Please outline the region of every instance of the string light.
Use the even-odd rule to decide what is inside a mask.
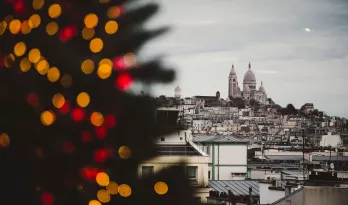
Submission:
[[[36,48],[31,49],[29,52],[29,56],[28,54],[29,58],[29,61],[33,63],[37,63],[40,59],[41,58],[41,54],[39,50]]]
[[[32,5],[35,10],[38,10],[42,8],[44,4],[44,0],[33,0]]]
[[[125,146],[121,146],[118,151],[119,156],[123,159],[127,159],[131,157],[132,153],[131,149],[129,147]]]
[[[55,114],[51,111],[44,111],[41,115],[41,120],[42,124],[46,125],[44,126],[49,126],[53,124],[55,120]]]
[[[46,193],[42,193],[41,198],[42,203],[45,205],[52,205],[54,201],[54,198],[52,194],[50,193],[44,192]]]
[[[88,205],[100,205],[102,204],[98,201],[96,200],[92,200],[90,201],[89,201]]]
[[[5,67],[9,68],[12,67],[13,64],[15,60],[15,56],[12,54],[10,54],[6,56],[4,60],[4,63]]]
[[[36,70],[42,75],[44,75],[48,72],[49,68],[49,62],[48,64],[47,60],[43,59],[44,60],[40,60],[37,64],[36,66]]]
[[[61,79],[61,81],[60,81],[62,86],[66,88],[70,87],[72,83],[72,79],[71,75],[67,74],[64,74]]]
[[[17,56],[22,56],[26,51],[26,46],[24,42],[18,42],[14,47],[14,54]]]
[[[21,32],[24,34],[29,34],[31,31],[31,29],[29,25],[29,21],[27,20],[26,20],[22,22],[21,27]]]
[[[46,26],[46,31],[48,35],[52,35],[56,34],[59,28],[58,24],[57,23],[53,21],[53,22],[48,23]]]
[[[29,24],[30,28],[36,28],[40,25],[41,21],[41,17],[37,14],[33,14],[29,19]]]
[[[115,21],[108,21],[105,25],[105,32],[108,34],[113,34],[117,32],[118,28],[118,23]]]
[[[6,30],[7,26],[7,22],[5,21],[1,21],[0,24],[0,35],[3,35]]]
[[[90,118],[90,120],[93,125],[98,127],[102,125],[104,121],[104,119],[103,115],[99,112],[93,112]]]
[[[90,143],[92,140],[92,136],[90,132],[88,131],[83,131],[81,134],[81,141],[84,143]]]
[[[81,65],[81,69],[83,73],[87,74],[91,74],[93,72],[94,68],[94,62],[92,60],[88,59],[87,59],[83,61]]]
[[[96,182],[97,182],[99,186],[106,186],[108,185],[110,180],[108,174],[105,173],[105,172],[101,172],[97,174],[96,178]]]
[[[20,62],[20,68],[22,72],[26,72],[30,70],[31,66],[31,63],[28,58],[23,58]]]
[[[108,8],[107,15],[110,19],[114,19],[118,17],[119,17],[121,12],[120,7],[116,6],[112,6]]]
[[[51,18],[58,18],[61,14],[61,6],[58,4],[52,4],[48,9],[48,13]]]
[[[101,126],[97,126],[96,128],[95,126],[95,131],[98,138],[101,139],[105,139],[106,135],[107,135],[107,131],[105,127]]]
[[[57,69],[59,68],[53,67],[49,69],[47,73],[47,77],[50,82],[55,82],[59,80],[60,76],[60,71]]]
[[[100,202],[104,203],[108,203],[110,200],[110,194],[105,190],[99,190],[97,193],[97,197]]]
[[[89,97],[88,93],[84,92],[81,92],[77,97],[77,99],[76,100],[78,105],[83,108],[88,106],[90,102],[90,95]]]
[[[95,28],[93,27],[97,26],[98,22],[98,18],[96,14],[90,13],[91,14],[87,14],[84,19],[85,26],[88,28]]]
[[[118,184],[114,182],[109,182],[109,183],[106,188],[107,191],[112,195],[116,195],[118,192]]]
[[[100,52],[102,50],[103,46],[103,41],[99,38],[95,38],[91,40],[90,45],[90,50],[94,53]]]
[[[89,40],[93,38],[95,34],[95,32],[94,28],[90,28],[86,27],[84,28],[83,28],[82,32],[82,36],[85,40]]]
[[[123,197],[128,197],[130,196],[132,191],[129,185],[125,184],[121,184],[118,188],[118,190],[119,194]]]
[[[74,108],[72,111],[72,119],[75,121],[79,122],[83,121],[85,117],[85,113],[83,109],[81,108]]]
[[[133,81],[132,77],[127,73],[122,73],[124,74],[119,75],[116,80],[115,83],[116,87],[121,90],[126,90],[132,85]]]
[[[157,194],[162,195],[166,194],[168,191],[168,185],[164,182],[158,182],[154,185],[154,189]]]
[[[62,108],[65,103],[65,99],[63,95],[59,93],[58,93],[54,95],[52,99],[52,104],[57,108]]]
[[[3,133],[0,135],[0,146],[4,148],[8,147],[10,144],[10,139],[8,135],[9,134]]]
[[[114,116],[112,115],[108,115],[105,117],[105,121],[104,123],[107,128],[113,128],[116,124],[116,120]]]
[[[105,79],[111,76],[112,72],[112,67],[108,64],[102,64],[98,67],[97,74],[100,77],[98,78]]]
[[[101,163],[102,163],[106,160],[108,155],[107,156],[107,152],[103,149],[98,149],[100,150],[96,150],[94,154],[94,158],[96,162]]]
[[[18,34],[19,30],[20,32],[21,26],[21,22],[17,19],[15,19],[11,21],[9,25],[9,29],[12,34]]]

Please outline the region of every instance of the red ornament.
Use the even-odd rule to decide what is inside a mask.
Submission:
[[[34,93],[29,93],[27,97],[27,100],[28,104],[33,105],[31,106],[35,106],[39,104],[37,95]]]
[[[52,194],[47,192],[45,192],[41,194],[41,202],[45,205],[52,205],[54,201],[54,198]]]
[[[72,119],[75,121],[79,122],[83,121],[85,117],[85,113],[83,109],[81,108],[74,108],[72,111]]]
[[[116,123],[116,120],[114,116],[110,114],[111,115],[108,115],[105,117],[104,124],[107,128],[111,128],[115,127]]]
[[[107,152],[105,149],[98,149],[100,150],[96,150],[94,154],[94,158],[96,162],[101,163],[105,162],[105,161],[107,158],[108,157]]]
[[[92,136],[90,132],[88,131],[83,131],[81,135],[81,141],[84,143],[88,143],[92,142]]]
[[[113,63],[114,69],[119,70],[125,70],[127,66],[123,57],[116,57],[115,59],[114,57]]]
[[[115,86],[119,89],[122,90],[126,90],[132,85],[133,81],[132,77],[127,73],[122,73],[124,74],[119,75],[116,80],[115,82]]]
[[[97,127],[95,127],[95,131],[98,138],[102,139],[106,139],[105,138],[107,134],[107,129],[105,127],[101,126]]]

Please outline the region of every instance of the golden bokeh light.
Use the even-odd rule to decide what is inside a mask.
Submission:
[[[96,183],[97,181],[98,185],[103,186],[107,186],[109,184],[110,180],[109,175],[104,172],[99,172],[96,177]]]
[[[130,186],[126,184],[121,184],[118,188],[118,190],[119,194],[123,197],[128,197],[130,196],[132,191]]]
[[[107,203],[109,202],[111,198],[109,193],[105,190],[99,190],[97,193],[97,197],[99,201],[103,203]]]
[[[81,65],[81,69],[83,73],[87,74],[91,74],[94,70],[94,62],[92,60],[88,59],[87,59],[83,61]]]
[[[40,60],[36,65],[36,70],[40,73],[38,74],[44,75],[48,72],[49,68],[49,62],[48,64],[47,60],[43,59],[44,60]]]
[[[62,77],[60,82],[63,87],[67,88],[71,86],[72,82],[72,76],[68,74],[64,74]]]
[[[124,61],[127,67],[132,67],[136,65],[136,55],[133,53],[127,53],[124,57]]]
[[[102,50],[103,46],[103,41],[99,38],[95,38],[91,40],[90,45],[90,50],[94,53],[100,52]]]
[[[120,16],[120,11],[121,13],[120,7],[116,6],[112,6],[108,8],[107,15],[110,19],[114,19]]]
[[[13,64],[15,60],[15,56],[12,54],[10,54],[6,56],[4,60],[4,63],[5,67],[9,68],[12,67]]]
[[[0,35],[3,35],[6,30],[7,26],[7,22],[5,21],[0,21]]]
[[[114,182],[109,182],[109,183],[106,188],[107,191],[112,195],[116,195],[118,192],[118,184]]]
[[[113,66],[113,62],[109,59],[107,58],[102,59],[100,62],[99,60],[99,65],[106,64],[110,66],[111,68]]]
[[[7,15],[4,19],[4,21],[8,24],[15,18],[11,15]]]
[[[53,21],[53,22],[48,23],[46,26],[46,31],[48,35],[52,35],[56,34],[59,28],[58,24],[57,23]]]
[[[52,103],[56,108],[60,108],[63,107],[64,103],[65,105],[65,99],[63,95],[59,93],[55,94],[52,98]]]
[[[31,29],[29,25],[29,21],[27,20],[26,20],[22,22],[21,27],[21,32],[24,34],[29,34],[31,31]]]
[[[103,124],[104,120],[104,116],[99,112],[93,112],[90,118],[91,123],[95,126],[101,126]]]
[[[89,94],[85,92],[81,92],[77,97],[77,99],[76,100],[78,105],[83,108],[88,106],[90,102],[90,98]]]
[[[88,28],[95,28],[93,27],[97,26],[98,22],[98,16],[96,14],[90,13],[91,14],[87,14],[84,19],[85,26]]]
[[[95,32],[94,28],[89,28],[85,27],[84,29],[83,27],[82,34],[83,39],[88,40],[89,40],[93,38],[95,34]]]
[[[18,34],[18,32],[19,32],[21,28],[21,24],[20,20],[16,19],[15,19],[11,21],[9,25],[9,29],[12,34]]]
[[[21,58],[20,64],[20,68],[22,72],[26,72],[30,70],[31,66],[31,63],[28,58],[23,58],[22,60]]]
[[[131,149],[127,146],[121,146],[118,151],[119,156],[123,159],[127,159],[131,157],[132,153]]]
[[[54,67],[53,67],[49,69],[47,73],[47,77],[50,82],[55,82],[59,80],[60,76],[60,72],[58,68]]]
[[[58,4],[52,4],[48,9],[48,13],[51,18],[58,18],[61,14],[62,10],[60,5]]]
[[[115,21],[108,21],[105,25],[105,32],[108,34],[113,34],[117,32],[118,28],[118,23]]]
[[[166,194],[168,191],[168,185],[164,182],[158,182],[154,185],[154,189],[157,194],[162,195]]]
[[[14,54],[17,56],[21,56],[25,54],[26,50],[26,44],[23,42],[18,42],[14,47]]]
[[[41,118],[40,117],[42,124],[46,125],[44,126],[49,126],[53,124],[55,120],[55,114],[51,111],[44,111],[43,113],[42,111]]]
[[[90,201],[89,201],[88,205],[100,205],[102,204],[98,201],[96,200],[92,200]]]
[[[40,51],[36,48],[34,48],[30,50],[28,55],[29,57],[30,62],[35,63],[36,63],[40,60],[41,56],[41,55]]]
[[[35,10],[38,10],[42,8],[44,4],[45,1],[43,0],[33,0],[32,5]]]
[[[0,135],[0,146],[5,148],[9,146],[10,144],[10,139],[8,135],[9,134],[3,133]]]
[[[30,28],[36,28],[40,25],[41,21],[41,17],[37,14],[33,14],[29,19],[29,24]]]
[[[105,79],[111,76],[112,72],[112,67],[108,64],[103,64],[99,65],[97,72],[97,75],[100,77],[98,78]]]

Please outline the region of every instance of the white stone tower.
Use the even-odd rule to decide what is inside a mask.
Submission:
[[[231,99],[235,97],[235,95],[234,91],[237,86],[238,88],[238,84],[236,72],[234,68],[234,66],[232,63],[232,68],[229,75],[228,80],[228,97]]]
[[[177,86],[174,91],[175,92],[174,97],[177,98],[181,98],[181,88],[178,86]]]

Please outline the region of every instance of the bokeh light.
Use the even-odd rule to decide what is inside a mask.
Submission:
[[[104,120],[104,119],[103,115],[99,112],[93,112],[90,118],[91,123],[95,126],[101,126],[103,124]]]
[[[164,182],[158,182],[154,185],[154,189],[157,194],[162,195],[166,194],[168,191],[168,185]]]
[[[109,59],[107,58],[102,59],[100,62],[99,60],[99,65],[106,64],[110,66],[111,68],[113,66],[113,62]]]
[[[22,72],[26,72],[30,70],[31,66],[31,63],[28,58],[23,58],[22,60],[21,58],[20,64],[20,68]]]
[[[83,168],[82,170],[81,168],[81,173],[82,177],[86,179],[87,180],[91,181],[95,181],[96,177],[96,176],[100,171],[96,168]]]
[[[119,89],[122,90],[126,90],[132,85],[133,81],[132,77],[127,73],[122,73],[124,74],[119,75],[116,80],[115,82],[115,86]]]
[[[112,6],[108,8],[107,15],[110,19],[114,19],[118,17],[119,17],[121,12],[120,7],[116,6]]]
[[[54,95],[52,99],[52,104],[57,108],[62,108],[65,103],[65,99],[63,95],[59,93],[58,93]]]
[[[0,35],[3,35],[6,30],[7,26],[7,22],[3,21],[0,21]]]
[[[29,61],[33,63],[37,63],[40,59],[41,58],[41,54],[39,50],[36,48],[31,49],[29,52],[29,56],[28,54],[29,58]]]
[[[97,193],[97,197],[99,201],[103,203],[107,203],[109,202],[111,198],[110,199],[110,194],[105,190],[99,190]]]
[[[24,34],[29,34],[31,31],[31,29],[29,25],[29,21],[27,20],[26,20],[22,22],[21,27],[21,32]]]
[[[126,65],[126,67],[134,67],[136,64],[136,57],[134,53],[127,53],[124,57],[124,62]]]
[[[64,105],[62,105],[64,106],[60,108],[59,111],[64,114],[67,114],[70,110],[70,105],[68,101],[65,101]]]
[[[5,67],[9,68],[12,67],[13,64],[15,60],[15,56],[12,54],[10,54],[6,56],[4,60],[4,63]]]
[[[40,25],[41,21],[41,17],[37,14],[33,14],[29,19],[29,24],[30,28],[36,28]]]
[[[64,74],[62,77],[60,82],[63,87],[67,88],[71,86],[72,82],[72,76],[68,74]]]
[[[101,172],[97,174],[96,178],[96,182],[97,182],[99,186],[107,186],[109,184],[110,180],[109,176],[105,172]]]
[[[115,59],[114,57],[113,64],[114,68],[117,70],[123,70],[127,68],[127,66],[125,62],[124,57],[116,57]]]
[[[90,50],[94,53],[100,52],[102,50],[103,46],[103,41],[99,38],[95,38],[91,40],[90,45]]]
[[[105,32],[108,34],[113,34],[117,32],[118,28],[118,23],[115,21],[108,21],[105,25]]]
[[[81,141],[84,143],[88,143],[92,142],[92,136],[90,132],[88,131],[83,131],[81,134]]]
[[[75,25],[72,25],[68,26],[62,29],[59,34],[59,39],[64,42],[68,41],[69,40],[76,35],[77,31],[77,29]]]
[[[85,92],[81,92],[77,97],[77,99],[76,100],[78,105],[83,108],[88,106],[90,102],[90,98],[89,94]]]
[[[84,120],[85,116],[85,111],[81,108],[74,108],[72,111],[72,119],[75,121],[80,122]]]
[[[127,146],[121,146],[118,151],[119,156],[123,159],[127,159],[131,157],[132,153],[131,149]]]
[[[114,182],[109,182],[109,183],[106,188],[107,191],[112,195],[116,195],[118,192],[118,184]]]
[[[82,33],[82,35],[83,39],[88,40],[92,39],[94,37],[95,33],[95,32],[94,28],[90,28],[87,27],[83,28]]]
[[[75,147],[73,143],[70,141],[66,141],[62,143],[62,149],[63,153],[67,154],[71,154],[75,151]]]
[[[3,133],[0,135],[0,146],[5,148],[9,146],[10,144],[10,139],[8,135],[9,134]]]
[[[41,116],[41,120],[42,124],[46,125],[44,126],[49,126],[53,124],[55,120],[55,115],[53,111],[46,111],[42,112]]]
[[[52,35],[56,34],[59,28],[58,24],[55,22],[53,21],[49,23],[46,25],[46,31],[48,35]]]
[[[83,61],[81,65],[81,69],[83,73],[87,74],[91,74],[94,70],[94,62],[92,60],[88,59],[87,59]]]
[[[45,1],[43,0],[33,0],[32,5],[35,10],[38,10],[42,8],[44,4]]]
[[[24,54],[27,49],[27,47],[24,42],[19,42],[13,47],[13,51],[16,56],[20,56],[24,55]]]
[[[60,76],[60,72],[57,67],[53,67],[49,69],[47,73],[47,77],[50,82],[55,82],[59,80]]]
[[[23,1],[19,0],[14,3],[14,8],[16,13],[22,13],[24,8],[24,4]]]
[[[103,64],[99,65],[99,66],[97,70],[97,75],[100,77],[98,78],[105,79],[111,76],[112,72],[112,67],[108,64]]]
[[[104,4],[105,3],[109,3],[111,1],[109,0],[99,0],[99,3]]]
[[[87,14],[84,19],[85,26],[88,28],[95,28],[93,27],[97,26],[98,22],[98,18],[96,14],[90,13],[91,14]]]
[[[88,205],[100,205],[102,204],[98,201],[96,200],[92,200],[90,201],[89,201]]]
[[[112,128],[115,127],[116,123],[116,120],[114,116],[109,114],[109,115],[106,116],[104,121],[104,125],[108,128]]]
[[[28,104],[32,105],[30,106],[35,106],[39,104],[38,98],[36,94],[34,93],[29,93],[27,96],[26,100]]]
[[[45,75],[48,72],[49,68],[49,62],[48,64],[47,60],[43,59],[44,60],[40,60],[36,65],[36,69],[41,75]]]
[[[8,24],[15,18],[11,15],[7,15],[4,19],[4,21]]]
[[[45,205],[52,205],[54,202],[54,198],[52,194],[47,192],[45,192],[41,194],[41,202]]]
[[[107,129],[103,126],[97,126],[99,127],[95,127],[95,130],[96,134],[99,139],[105,139],[105,138],[107,134]]]
[[[106,161],[104,160],[106,160],[108,156],[106,150],[102,149],[98,149],[100,150],[96,150],[94,153],[94,160],[99,163],[102,163]]]
[[[130,186],[126,184],[121,184],[118,188],[118,190],[119,194],[123,197],[128,197],[130,196],[132,191]]]
[[[19,32],[21,28],[21,24],[20,20],[16,19],[15,19],[11,21],[9,25],[9,29],[12,34],[18,34],[18,32]]]
[[[61,14],[62,10],[60,5],[58,4],[52,4],[48,9],[48,13],[51,18],[58,18]]]

